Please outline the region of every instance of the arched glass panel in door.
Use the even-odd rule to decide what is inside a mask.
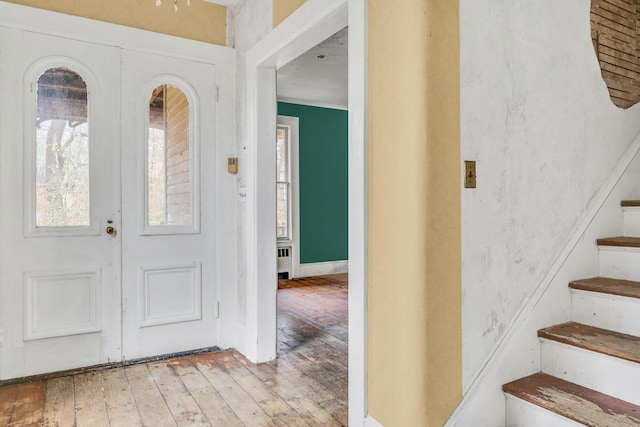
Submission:
[[[35,208],[36,227],[69,227],[90,225],[90,149],[88,113],[89,109],[87,84],[81,76],[71,69],[62,67],[48,69],[41,74],[37,81],[36,145]]]
[[[161,226],[166,225],[189,226],[193,224],[192,212],[193,188],[191,128],[191,110],[189,100],[183,91],[174,85],[164,84],[154,89],[149,100],[149,122],[147,148],[146,182],[147,202],[147,226]]]

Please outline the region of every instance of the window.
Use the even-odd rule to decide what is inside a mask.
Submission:
[[[84,79],[77,73],[67,68],[61,67],[47,69],[37,80],[35,173],[35,223],[36,227],[73,227],[90,225],[90,151],[88,113],[88,90]]]
[[[190,126],[190,104],[184,93],[176,86],[165,84],[154,88],[149,101],[149,123],[147,147],[147,226],[175,225],[192,225],[192,196]]]
[[[277,164],[276,192],[277,202],[276,206],[277,210],[276,224],[277,236],[277,240],[291,240],[291,175],[290,132],[291,130],[289,126],[277,125],[277,152],[276,156]]]

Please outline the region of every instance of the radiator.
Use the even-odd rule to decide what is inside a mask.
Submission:
[[[278,247],[277,252],[277,270],[279,279],[289,279],[292,275],[292,266],[291,247]]]

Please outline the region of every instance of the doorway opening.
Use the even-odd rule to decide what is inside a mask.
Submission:
[[[348,33],[348,29],[344,28],[277,70],[276,181],[276,234],[278,249],[278,277],[295,278],[348,272]]]
[[[278,278],[277,305],[278,357],[300,369],[331,392],[334,403],[330,414],[343,425],[347,425],[348,363],[348,111],[348,28],[345,27],[276,71],[277,118],[276,127],[276,227]],[[316,361],[313,370],[303,362]]]
[[[367,243],[367,161],[366,138],[367,116],[366,3],[361,0],[308,0],[289,17],[247,52],[247,89],[248,117],[246,133],[249,190],[247,221],[247,298],[246,339],[242,340],[240,349],[251,361],[260,362],[271,360],[276,357],[277,348],[276,301],[277,297],[276,230],[275,144],[277,107],[276,90],[276,71],[343,28],[349,25],[349,142],[348,153],[349,175],[348,183],[349,251],[349,327],[349,384],[349,418],[351,423],[360,423],[366,416],[366,309]]]

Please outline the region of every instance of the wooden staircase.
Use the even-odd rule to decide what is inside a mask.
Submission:
[[[537,331],[541,344],[540,372],[502,386],[507,399],[506,426],[511,427],[592,426],[597,427],[640,426],[640,236],[640,201],[622,201],[623,217],[623,237],[597,239],[599,254],[599,277],[574,281],[569,284],[571,291],[571,322],[549,327]]]

